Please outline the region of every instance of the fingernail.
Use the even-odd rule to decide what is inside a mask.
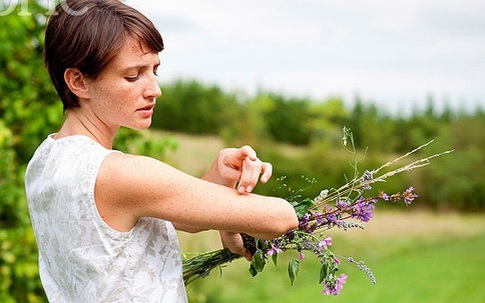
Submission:
[[[249,185],[246,189],[246,192],[251,192],[252,191],[252,187],[250,186]]]

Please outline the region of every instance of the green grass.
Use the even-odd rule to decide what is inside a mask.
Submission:
[[[360,277],[355,279],[355,283],[351,281],[340,297],[330,298],[326,302],[390,302],[401,303],[414,302],[438,303],[451,302],[474,302],[481,303],[485,302],[485,293],[482,286],[485,281],[485,257],[483,253],[485,246],[485,234],[466,238],[454,238],[444,239],[431,244],[422,243],[380,261],[373,267],[379,283],[374,286],[366,285],[365,280]]]
[[[464,216],[459,216],[452,225],[453,231],[441,228],[434,230],[429,226],[436,226],[438,222],[452,220],[447,217],[440,218],[435,215],[429,215],[428,223],[421,226],[432,231],[401,233],[395,233],[384,230],[379,233],[374,231],[343,235],[339,233],[335,235],[334,246],[334,253],[350,254],[357,259],[364,259],[376,276],[377,284],[373,285],[364,274],[351,264],[343,262],[341,269],[350,277],[340,296],[325,296],[321,294],[322,287],[318,283],[318,260],[309,256],[303,262],[294,286],[290,286],[286,271],[286,262],[288,255],[281,256],[278,268],[270,262],[264,272],[252,279],[247,271],[247,263],[240,259],[224,269],[222,277],[216,272],[195,284],[188,292],[192,302],[208,302],[212,303],[227,302],[263,302],[268,303],[305,302],[348,302],[439,303],[456,302],[481,303],[485,302],[485,293],[483,286],[485,279],[485,230],[483,217],[468,219]]]

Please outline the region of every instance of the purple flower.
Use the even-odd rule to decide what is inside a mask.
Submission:
[[[379,197],[383,200],[385,201],[389,201],[390,197],[389,195],[383,192],[380,192]]]
[[[323,225],[328,222],[324,219],[324,215],[318,212],[315,212],[314,216],[315,220],[315,222],[318,227]]]
[[[343,224],[343,221],[337,218],[337,216],[333,213],[331,213],[327,215],[327,221],[336,225],[339,226]]]
[[[349,202],[344,201],[340,200],[336,203],[336,207],[340,209],[344,209],[348,207],[349,206]]]
[[[318,243],[318,251],[321,252],[323,248],[326,250],[329,248],[327,247],[332,245],[332,237],[327,237]]]
[[[326,284],[324,284],[324,290],[321,292],[325,295],[328,295],[333,294],[333,289],[332,289]]]
[[[308,223],[310,219],[310,215],[309,213],[305,213],[300,219],[300,222],[303,223]]]
[[[265,254],[267,255],[265,256],[271,256],[275,254],[276,253],[281,253],[282,251],[282,249],[278,247],[278,245],[271,244],[271,248],[269,249],[268,250]]]
[[[306,233],[310,234],[313,232],[310,227],[310,225],[309,223],[311,218],[311,214],[310,213],[306,213],[300,218],[299,219],[299,225],[300,229],[304,230]]]
[[[299,255],[299,259],[302,260],[305,258],[305,254],[302,252],[300,252]]]
[[[418,195],[413,193],[414,189],[414,187],[410,186],[403,194],[405,204],[408,205],[410,205],[414,200],[414,199],[418,197]]]
[[[351,215],[351,217],[359,220],[363,222],[368,222],[372,218],[374,209],[375,209],[374,202],[375,204],[375,200],[366,201],[362,196],[357,203],[353,206],[353,212]]]
[[[345,274],[341,274],[335,281],[335,282],[332,288],[329,284],[330,283],[325,283],[324,286],[324,290],[321,292],[325,295],[329,295],[331,294],[336,295],[340,294],[340,292],[343,288],[344,287],[343,284],[345,284],[347,280],[347,276]],[[329,277],[331,279],[333,278],[331,274]]]
[[[345,274],[341,274],[337,279],[335,285],[335,290],[337,293],[338,295],[343,288],[343,284],[345,284],[347,280],[347,276]]]

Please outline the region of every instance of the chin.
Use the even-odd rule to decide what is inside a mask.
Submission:
[[[148,129],[151,125],[151,118],[150,121],[145,122],[147,123],[139,123],[127,126],[126,127],[136,130],[143,130]]]

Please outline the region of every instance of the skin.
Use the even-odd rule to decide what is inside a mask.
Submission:
[[[271,164],[262,162],[250,146],[238,148],[222,149],[209,170],[201,180],[173,168],[160,161],[148,157],[118,153],[110,154],[103,162],[96,181],[95,190],[96,205],[103,220],[113,229],[123,232],[131,230],[141,217],[154,217],[171,221],[178,230],[194,232],[210,229],[220,230],[222,245],[250,260],[252,255],[243,245],[240,232],[264,239],[272,239],[297,227],[298,221],[293,208],[283,199],[251,194],[258,181],[264,183],[272,176]],[[160,64],[158,53],[152,52],[133,38],[128,38],[121,50],[96,79],[88,79],[76,67],[65,70],[64,78],[69,88],[79,99],[80,107],[68,110],[65,122],[54,139],[75,135],[83,135],[91,138],[111,150],[114,136],[121,126],[140,130],[150,127],[155,101],[162,93],[157,82],[156,73]]]

